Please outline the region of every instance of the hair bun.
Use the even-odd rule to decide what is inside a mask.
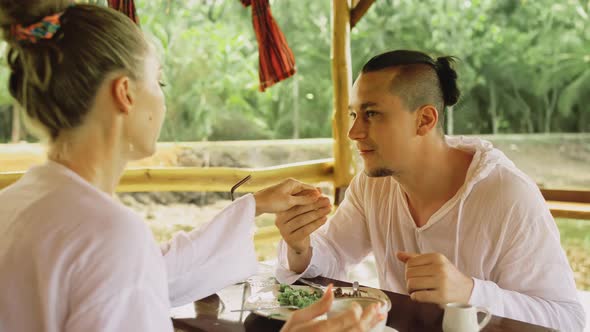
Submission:
[[[460,96],[460,92],[457,86],[457,74],[452,65],[456,62],[456,58],[449,56],[442,57],[438,57],[436,60],[435,67],[441,86],[445,106],[451,106],[457,103]]]

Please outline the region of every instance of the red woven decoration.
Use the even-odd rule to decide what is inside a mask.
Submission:
[[[244,6],[251,6],[252,10],[253,24],[259,47],[259,70],[260,90],[262,91],[278,82],[287,78],[295,74],[296,70],[294,56],[277,24],[272,16],[268,0],[240,0]]]
[[[139,25],[139,19],[137,15],[137,12],[134,0],[108,0],[108,5],[109,7],[121,12],[132,19],[135,23]]]

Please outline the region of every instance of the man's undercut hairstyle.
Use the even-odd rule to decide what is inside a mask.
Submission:
[[[457,73],[452,67],[456,59],[450,56],[438,57],[436,60],[424,53],[410,50],[396,50],[377,55],[368,61],[362,68],[362,73],[372,72],[396,67],[397,73],[391,81],[391,92],[400,97],[410,111],[414,111],[427,104],[433,104],[439,112],[441,121],[438,122],[442,124],[444,109],[457,103],[460,93],[457,84]]]

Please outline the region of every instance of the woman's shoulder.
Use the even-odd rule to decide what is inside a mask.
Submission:
[[[79,227],[79,231],[80,235],[87,234],[93,239],[100,237],[104,241],[112,242],[111,245],[124,246],[130,245],[137,246],[140,242],[149,245],[152,238],[149,234],[149,228],[142,218],[131,209],[123,205],[113,198],[90,195],[84,195],[78,198],[78,202],[72,205],[71,209],[74,213],[69,217],[65,215],[62,217],[66,223],[70,223],[75,227]],[[64,210],[64,213],[69,213]]]
[[[34,243],[45,244],[52,241],[61,243],[65,246],[87,247],[92,244],[105,244],[112,241],[111,245],[122,246],[132,243],[136,246],[151,245],[153,238],[145,222],[132,210],[123,205],[113,197],[99,190],[63,167],[49,164],[31,170],[19,181],[3,192],[0,196],[4,202],[11,202],[0,207],[0,215],[7,217],[3,221],[14,226],[27,234]]]
[[[41,232],[50,233],[56,238],[60,238],[64,245],[77,247],[79,249],[95,247],[114,247],[118,250],[132,250],[138,247],[144,248],[153,245],[153,238],[148,227],[140,216],[114,198],[96,190],[72,183],[66,183],[37,197],[19,213],[21,219],[35,226]]]
[[[143,224],[140,217],[132,210],[122,204],[113,197],[99,191],[94,188],[90,188],[78,185],[74,183],[67,183],[49,192],[38,200],[36,203],[38,210],[48,210],[53,215],[57,215],[65,220],[77,220],[84,221],[88,224],[99,223],[103,228],[121,224],[130,225]]]

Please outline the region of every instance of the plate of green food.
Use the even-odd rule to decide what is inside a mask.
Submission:
[[[244,309],[253,309],[254,313],[264,317],[286,321],[297,308],[304,308],[314,303],[320,299],[322,295],[322,291],[309,286],[275,284],[264,288],[248,297],[244,304]],[[388,312],[391,307],[391,303],[387,295],[378,289],[364,287],[360,287],[358,294],[353,296],[353,291],[352,287],[334,287],[334,294],[336,298],[345,297],[352,297],[356,296],[377,298],[383,300],[388,306]],[[293,306],[293,308],[283,308],[283,306]],[[281,306],[280,309],[275,307]]]

